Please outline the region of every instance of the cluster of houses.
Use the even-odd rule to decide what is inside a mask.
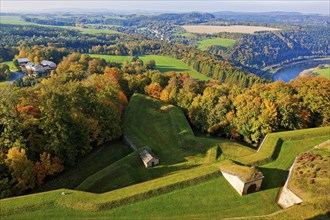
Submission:
[[[33,75],[43,73],[49,70],[54,70],[56,69],[56,65],[54,62],[46,60],[44,60],[39,64],[32,62],[27,58],[19,58],[17,59],[19,66],[23,68],[23,70],[27,70],[24,72],[26,72]]]

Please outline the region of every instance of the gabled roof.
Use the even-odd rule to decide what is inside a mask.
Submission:
[[[237,164],[231,161],[231,162],[224,164],[220,165],[220,168],[221,172],[224,172],[238,177],[241,181],[245,183],[248,182],[258,179],[262,178],[264,177],[262,173],[258,169],[254,167],[250,167],[242,165]]]
[[[150,148],[145,148],[144,150],[140,152],[140,158],[144,161],[142,162],[147,163],[154,159],[158,159],[154,154]]]
[[[40,63],[43,65],[52,65],[52,64],[56,65],[54,62],[46,60],[44,60]]]
[[[25,65],[26,67],[29,66],[33,67],[35,64],[34,62],[29,62]]]
[[[31,61],[27,58],[19,58],[17,59],[18,63],[28,62]]]

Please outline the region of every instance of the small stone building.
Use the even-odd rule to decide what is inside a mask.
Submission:
[[[261,186],[264,175],[254,167],[249,167],[240,165],[233,163],[227,163],[229,164],[224,164],[220,166],[220,169],[222,173],[225,178],[235,189],[240,195],[243,195],[255,192],[259,190]]]
[[[151,167],[159,164],[159,158],[156,157],[150,148],[144,148],[143,151],[140,152],[140,157],[146,168],[147,167]]]

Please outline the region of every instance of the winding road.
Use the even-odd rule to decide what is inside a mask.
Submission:
[[[8,80],[9,85],[13,84],[14,81],[20,78],[23,78],[24,76],[25,75],[21,72],[12,72],[12,76],[9,81]]]

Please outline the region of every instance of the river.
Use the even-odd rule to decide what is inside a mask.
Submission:
[[[276,81],[281,80],[285,82],[289,82],[292,79],[294,79],[299,76],[299,74],[303,71],[307,69],[314,68],[321,64],[329,64],[329,60],[311,60],[309,61],[304,61],[304,62],[287,65],[275,73],[273,77],[274,81]]]

